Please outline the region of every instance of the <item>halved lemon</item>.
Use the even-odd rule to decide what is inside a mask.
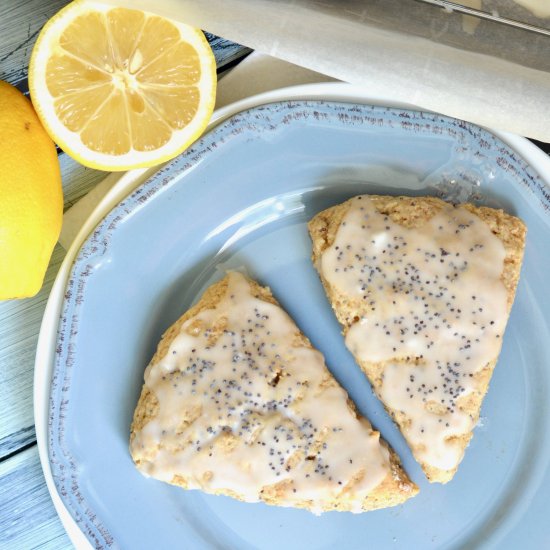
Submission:
[[[210,47],[201,30],[139,10],[113,7],[99,3],[77,0],[64,8],[48,21],[36,41],[29,67],[29,86],[34,106],[43,124],[54,141],[71,156],[86,166],[111,171],[155,165],[175,157],[200,136],[209,121],[214,107],[216,84],[216,63]]]

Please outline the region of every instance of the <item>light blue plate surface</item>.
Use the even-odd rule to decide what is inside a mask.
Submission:
[[[528,533],[530,548],[541,548],[550,543],[544,496],[549,493],[549,331],[550,301],[546,282],[550,259],[549,187],[512,151],[489,133],[474,126],[436,115],[361,105],[315,102],[286,102],[249,110],[224,122],[117,206],[99,225],[80,250],[68,283],[58,333],[57,352],[51,391],[49,456],[56,485],[66,507],[96,547],[145,548],[362,548],[385,549],[485,547],[514,548]],[[261,283],[271,286],[273,293],[316,347],[324,353],[329,367],[364,413],[401,456],[406,470],[422,490],[418,496],[400,507],[357,515],[333,512],[317,517],[304,511],[241,503],[228,498],[185,491],[139,475],[128,454],[129,427],[147,364],[163,331],[197,299],[200,293],[226,269],[242,266]],[[345,348],[337,324],[309,258],[311,251],[305,223],[318,211],[360,193],[434,195],[504,208],[525,220],[529,230],[523,273],[499,362],[482,410],[482,419],[455,479],[446,486],[428,484],[406,445]]]

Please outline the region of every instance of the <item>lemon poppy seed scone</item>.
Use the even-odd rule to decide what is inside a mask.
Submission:
[[[309,229],[313,244],[313,261],[344,333],[346,345],[369,379],[375,391],[398,426],[430,481],[446,483],[455,474],[479,417],[480,408],[501,348],[502,338],[520,274],[526,229],[520,220],[499,210],[466,204],[455,207],[439,199],[363,195],[324,211],[310,220]]]
[[[270,291],[236,272],[231,272],[224,279],[208,288],[202,298],[165,333],[145,374],[145,381],[131,427],[130,452],[137,467],[143,474],[189,489],[200,489],[208,493],[228,495],[247,502],[263,501],[269,504],[305,508],[317,513],[330,510],[360,512],[399,504],[416,494],[418,489],[406,476],[395,453],[383,442],[366,419],[359,417],[347,395],[327,370],[323,359],[273,298]]]

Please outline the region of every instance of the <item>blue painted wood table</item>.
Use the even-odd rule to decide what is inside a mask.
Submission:
[[[65,255],[65,250],[58,244],[53,253],[42,290],[37,296],[24,300],[0,302],[0,548],[23,550],[35,548],[53,549],[70,548],[71,544],[58,518],[48,493],[39,461],[34,427],[32,393],[35,351],[41,319],[51,287]],[[27,93],[27,68],[34,41],[45,22],[69,1],[66,0],[0,0],[0,79],[10,82]],[[106,173],[83,167],[61,152],[59,158],[62,174],[66,210],[106,176]],[[215,52],[219,73],[226,70],[245,56],[250,50],[208,34],[209,40]]]
[[[0,428],[0,549],[67,548],[71,546],[51,502],[45,483],[39,461],[33,419],[32,389],[35,351],[41,319],[49,292],[65,254],[65,250],[58,245],[54,251],[42,290],[36,297],[24,300],[0,302],[0,401],[1,405]],[[44,23],[68,1],[65,0],[0,0],[0,79],[10,82],[26,93],[28,60],[36,37]],[[105,173],[83,167],[61,152],[59,157],[62,173],[66,210],[105,177]],[[213,36],[208,36],[217,58],[219,72],[223,71],[243,58],[250,50]],[[537,144],[549,152],[549,145]]]

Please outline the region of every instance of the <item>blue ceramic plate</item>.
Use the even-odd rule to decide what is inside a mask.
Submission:
[[[50,403],[49,456],[56,487],[68,511],[94,546],[129,548],[391,548],[514,548],[527,539],[532,548],[548,544],[545,495],[549,493],[549,335],[550,296],[547,291],[550,245],[549,188],[517,154],[493,135],[473,125],[432,114],[356,104],[298,101],[267,105],[238,114],[221,124],[114,208],[81,247],[69,278],[59,328]],[[402,458],[406,470],[422,491],[404,506],[358,515],[333,512],[317,517],[305,511],[276,508],[185,491],[139,475],[128,454],[129,426],[142,384],[143,373],[161,335],[225,269],[243,266],[273,293],[317,348],[323,352],[331,371]],[[501,357],[482,410],[482,419],[455,479],[446,486],[428,484],[397,429],[392,424],[347,350],[310,259],[310,245],[305,223],[320,210],[360,193],[427,195],[500,207],[523,218],[529,229],[524,266]]]

